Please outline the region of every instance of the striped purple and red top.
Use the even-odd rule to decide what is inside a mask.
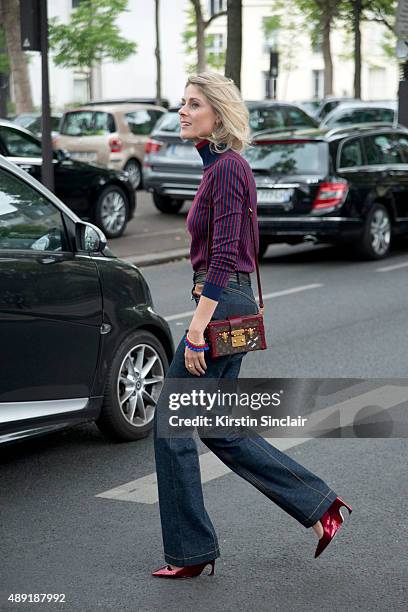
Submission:
[[[238,153],[230,149],[221,153],[211,152],[209,140],[202,140],[195,145],[203,161],[203,176],[187,217],[186,225],[191,237],[190,259],[194,271],[205,270],[207,261],[208,221],[210,207],[212,207],[212,245],[210,258],[202,295],[217,301],[227,284],[231,272],[253,272],[255,268],[255,256],[250,231],[250,222],[254,224],[256,253],[259,249],[258,228],[256,210],[257,197],[255,181],[248,162]],[[248,214],[249,206],[253,210],[252,221]],[[247,167],[248,177],[243,169]]]

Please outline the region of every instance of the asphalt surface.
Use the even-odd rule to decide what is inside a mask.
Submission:
[[[155,472],[152,437],[132,443],[115,445],[106,441],[92,423],[64,432],[0,449],[0,538],[1,546],[0,587],[0,611],[62,609],[75,612],[111,611],[160,612],[248,611],[407,610],[408,574],[406,500],[408,485],[407,438],[312,439],[292,447],[286,453],[319,475],[354,509],[330,547],[316,561],[313,557],[317,539],[313,531],[302,526],[246,482],[231,472],[204,482],[205,503],[218,534],[222,555],[216,562],[215,576],[183,581],[158,580],[149,574],[163,563],[159,510],[158,505],[96,497],[101,493]],[[265,315],[269,350],[245,356],[240,377],[360,378],[368,386],[377,384],[373,379],[388,378],[407,384],[408,354],[408,246],[402,245],[383,262],[355,262],[348,253],[331,247],[273,247],[261,267],[266,306]],[[151,288],[156,310],[168,318],[176,344],[190,320],[194,302],[190,301],[191,273],[189,261],[183,260],[141,268]],[[144,231],[158,214],[150,209],[147,195],[144,215],[135,218],[125,237],[110,244],[115,253],[131,257],[153,252],[157,245],[173,248],[179,233],[168,234],[166,246],[162,235],[149,240]],[[7,599],[11,593],[65,593],[66,603],[11,603]],[[183,229],[184,216],[169,219],[159,214],[155,232]],[[349,387],[332,381],[330,403],[350,397]],[[407,402],[396,407],[396,414],[407,414]],[[206,447],[198,440],[199,453],[207,453]]]

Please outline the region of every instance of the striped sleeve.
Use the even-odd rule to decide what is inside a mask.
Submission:
[[[209,267],[203,289],[202,295],[214,300],[218,300],[224,288],[228,283],[230,273],[236,271],[237,260],[243,210],[243,204],[245,196],[245,178],[244,171],[239,162],[231,157],[216,163],[213,176],[212,197],[213,214],[212,219],[212,241]]]

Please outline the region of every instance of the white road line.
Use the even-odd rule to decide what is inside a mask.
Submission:
[[[320,283],[315,283],[308,285],[295,287],[290,289],[275,292],[262,295],[264,300],[279,297],[296,293],[325,286]],[[183,319],[193,315],[195,311],[191,310],[192,311],[188,311],[167,316],[164,317],[166,321],[171,321],[179,319]],[[254,297],[258,300],[258,294]]]
[[[406,267],[408,266],[408,262],[404,262],[406,263],[397,264],[383,267],[379,268],[376,269],[377,272],[386,272],[401,268]]]
[[[331,428],[344,427],[352,424],[358,411],[367,406],[375,407],[380,411],[391,408],[408,401],[408,386],[385,385],[315,412],[307,417],[314,422],[314,430],[324,432]],[[98,497],[136,503],[153,504],[158,501],[156,473],[152,473],[96,495]],[[230,469],[211,452],[199,456],[202,483],[205,483],[229,473]],[[284,451],[310,440],[310,438],[265,438],[279,450]]]

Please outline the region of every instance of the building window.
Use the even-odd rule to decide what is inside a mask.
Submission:
[[[208,36],[211,37],[211,44],[208,49],[208,52],[214,53],[218,55],[219,54],[223,52],[224,48],[224,37],[222,33],[215,33],[217,34],[212,34]]]
[[[379,67],[370,67],[368,77],[368,99],[380,99],[384,97],[383,93],[386,89],[386,72],[385,68]]]
[[[312,70],[312,94],[314,99],[320,99],[324,97],[324,70]]]
[[[263,71],[264,89],[264,99],[277,99],[277,78],[271,77],[269,75],[269,71]]]
[[[311,46],[312,52],[316,54],[321,54],[322,52],[322,35],[319,33],[317,33],[316,38],[313,40],[312,38]]]
[[[227,9],[227,0],[209,0],[208,7],[208,11],[211,17],[212,16],[220,12],[228,10]]]
[[[81,1],[82,0],[72,0],[72,9],[74,9],[78,7]]]
[[[73,85],[73,94],[74,102],[83,103],[87,101],[88,97],[88,87],[86,78],[80,77],[79,76],[74,78]]]

